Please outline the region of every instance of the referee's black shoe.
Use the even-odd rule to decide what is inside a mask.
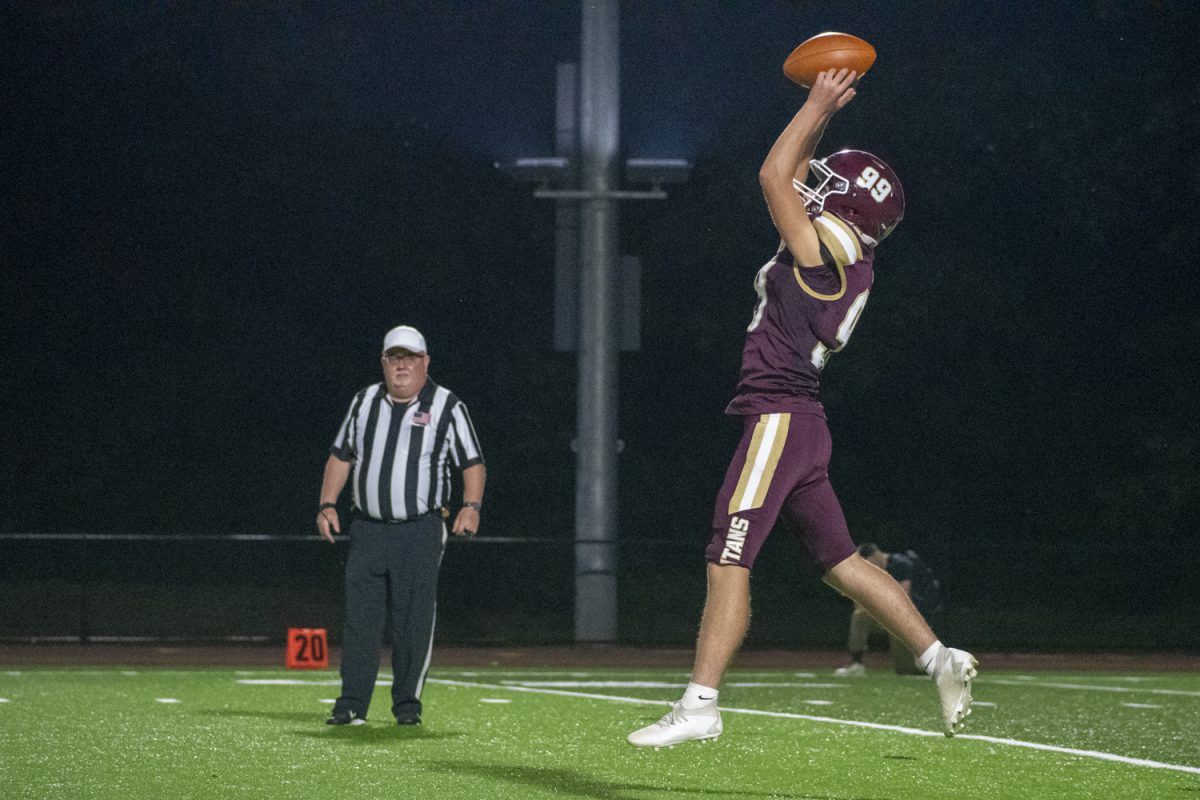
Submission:
[[[396,716],[396,721],[397,725],[417,725],[421,724],[421,717],[419,713],[401,713]]]
[[[350,726],[362,725],[366,723],[366,719],[358,715],[355,711],[348,709],[334,709],[330,716],[326,721],[326,725],[352,725]]]

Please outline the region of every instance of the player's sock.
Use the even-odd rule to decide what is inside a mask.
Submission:
[[[936,640],[918,659],[918,664],[928,675],[932,676],[935,662],[938,654],[944,647],[940,640]]]
[[[692,709],[702,707],[708,705],[716,700],[718,696],[718,690],[689,682],[684,694],[680,702],[684,709]]]

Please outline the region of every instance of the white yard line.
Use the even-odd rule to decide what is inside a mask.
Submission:
[[[1200,767],[1173,764],[1097,751],[1057,746],[1006,738],[967,734],[958,734],[956,738],[1092,758],[1130,765],[1169,770],[1200,775]],[[930,731],[900,726],[786,712],[779,712],[750,709],[722,707],[721,712],[788,719],[793,719],[899,733],[916,736],[940,738],[944,735],[939,731]],[[479,683],[441,679],[430,679],[426,682],[451,686],[545,694],[641,705],[665,706],[669,704],[659,700],[587,693],[547,688]]]
[[[976,679],[975,685],[997,685],[1062,689],[1107,692],[1113,693],[1156,694],[1175,696],[1200,697],[1200,691],[1196,691],[1131,687],[1124,687],[1056,682],[1045,682],[1034,680],[1011,680],[991,678]]]
[[[502,680],[501,684],[553,688],[668,688],[681,689],[686,687],[686,682],[641,681],[615,680],[563,681]],[[842,689],[848,686],[844,683],[767,682],[723,682],[725,688],[770,688],[774,687],[787,688],[825,688]]]
[[[588,671],[547,669],[535,670],[496,670],[488,668],[480,669],[438,669],[439,674],[454,675],[471,678],[487,678],[520,676],[543,677],[561,675],[569,678],[586,679],[597,679],[616,674],[625,675],[646,673],[658,676],[675,676],[683,679],[685,684],[691,672],[681,671],[665,671],[653,668],[637,669],[615,668],[608,670]],[[746,671],[734,669],[729,674],[738,678],[766,677],[803,678],[818,678],[817,673],[809,672],[763,671]]]
[[[277,686],[341,686],[341,679],[323,680],[281,678],[277,679],[250,679],[242,678],[234,681],[240,685]],[[380,678],[375,681],[375,686],[391,686],[393,681],[389,678]]]

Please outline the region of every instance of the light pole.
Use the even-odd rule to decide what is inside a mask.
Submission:
[[[617,640],[616,528],[618,365],[620,337],[619,300],[623,288],[618,225],[618,201],[636,199],[665,199],[662,183],[685,181],[690,164],[680,159],[632,159],[626,162],[626,180],[652,186],[645,190],[624,190],[617,188],[619,145],[619,16],[617,0],[584,0],[582,5],[581,58],[578,94],[578,128],[573,130],[575,91],[572,65],[559,65],[555,158],[524,158],[504,167],[518,179],[536,182],[535,197],[556,200],[556,348],[579,350],[576,430],[575,573],[575,640],[581,642],[611,642]]]

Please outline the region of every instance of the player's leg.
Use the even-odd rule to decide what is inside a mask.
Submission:
[[[380,549],[386,541],[387,531],[380,525],[363,520],[354,520],[351,530],[351,546],[345,570],[346,614],[340,670],[342,691],[327,722],[334,725],[359,724],[365,720],[377,677],[385,614],[386,580],[380,557]]]
[[[892,636],[906,644],[913,652],[923,653],[936,641],[936,637],[920,615],[901,586],[886,572],[862,558],[852,555],[831,567],[822,578],[825,582],[854,601]]]
[[[389,566],[389,588],[392,613],[392,712],[397,722],[403,725],[420,724],[422,711],[421,695],[431,660],[435,624],[438,577],[446,538],[445,526],[440,517],[430,515],[401,525],[392,550]]]
[[[755,559],[774,523],[783,500],[793,484],[787,454],[790,418],[789,414],[769,414],[745,418],[743,436],[729,466],[715,505],[710,543],[706,549],[708,591],[699,634],[692,678],[682,698],[658,722],[629,734],[628,742],[640,746],[670,746],[691,740],[709,740],[721,735],[723,728],[717,704],[718,689],[725,670],[740,646],[748,627],[750,610],[749,575]]]
[[[902,642],[914,653],[920,654],[917,660],[922,669],[933,678],[938,690],[945,734],[952,737],[958,731],[971,711],[971,686],[978,665],[976,659],[968,652],[946,647],[938,640],[898,583],[883,570],[857,556],[851,556],[831,568],[824,578],[826,582],[865,608],[892,636]]]
[[[708,590],[699,633],[691,681],[704,687],[718,687],[726,668],[741,645],[749,625],[750,609],[749,569],[735,565],[721,565],[709,563],[707,567]]]
[[[797,447],[792,415],[780,413],[747,417],[743,423],[743,434],[716,499],[711,526],[711,537],[705,552],[707,564],[708,592],[698,640],[692,682],[706,688],[717,689],[725,671],[744,639],[750,621],[750,573],[758,554],[774,526],[784,501],[796,482]]]
[[[922,668],[933,678],[938,691],[945,734],[953,736],[970,712],[972,683],[978,663],[970,653],[945,647],[936,638],[903,589],[890,575],[856,555],[840,504],[827,477],[827,467],[831,444],[824,418],[807,420],[815,455],[824,454],[824,463],[816,463],[812,480],[798,485],[781,509],[784,521],[798,529],[811,561],[820,570],[824,580],[866,610],[891,636],[899,639],[915,653]]]
[[[719,737],[724,729],[717,703],[719,685],[724,672],[743,640],[749,623],[749,570],[743,566],[707,564],[708,590],[697,643],[693,673],[682,698],[672,706],[671,711],[654,723],[631,733],[627,738],[630,743],[639,746],[667,747],[691,740],[710,740]]]
[[[917,656],[899,640],[889,637],[889,646],[893,672],[898,675],[923,675],[924,671],[917,662]]]

